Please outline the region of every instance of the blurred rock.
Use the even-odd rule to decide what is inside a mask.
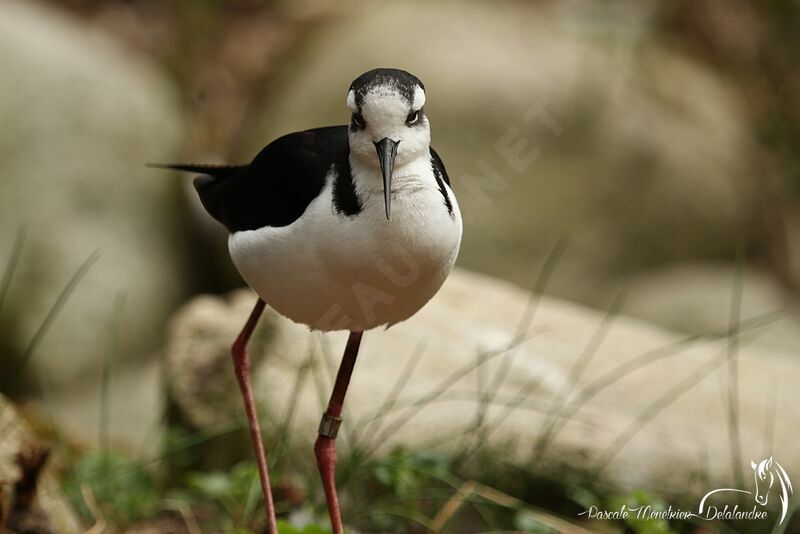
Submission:
[[[226,300],[213,296],[198,296],[179,310],[170,322],[168,343],[165,353],[167,370],[167,383],[172,397],[192,425],[203,428],[230,421],[230,414],[241,405],[233,391],[238,391],[232,365],[230,351],[232,343],[244,323],[237,324],[239,318],[248,316],[255,302],[253,294],[245,289],[232,294],[231,298]],[[268,346],[272,352],[273,339],[276,333],[288,333],[287,328],[277,328],[282,321],[276,312],[268,308],[254,333],[249,345],[253,368],[257,367]]]
[[[388,330],[367,332],[348,395],[340,444],[342,454],[374,448],[380,455],[398,446],[440,449],[455,454],[481,443],[483,452],[564,482],[574,475],[583,481],[599,469],[599,481],[620,489],[668,492],[683,498],[733,483],[725,401],[728,347],[726,340],[708,339],[682,342],[682,336],[638,320],[620,316],[604,324],[603,314],[549,296],[532,301],[526,291],[505,282],[457,269],[440,292],[417,316]],[[274,448],[288,439],[298,460],[312,462],[311,447],[345,340],[345,333],[323,336],[272,314],[266,316],[250,349],[255,361],[254,381],[268,442]],[[167,378],[182,420],[213,433],[243,422],[241,403],[233,377],[229,348],[255,301],[254,294],[242,289],[222,298],[200,297],[187,304],[172,320],[167,351]],[[752,344],[760,330],[748,322],[739,344],[739,419],[745,481],[750,481],[749,460],[773,455],[792,474],[800,471],[794,436],[800,417],[792,386],[800,379],[800,363],[795,356]],[[543,449],[536,445],[556,413],[566,397],[577,411]],[[615,378],[582,406],[575,403],[579,395],[610,377]],[[504,351],[521,331],[524,341],[516,348]],[[643,359],[653,360],[640,368],[634,363]],[[482,431],[476,431],[476,421],[483,420]]]
[[[165,317],[185,292],[186,278],[182,273],[181,238],[177,235],[178,185],[174,177],[143,167],[147,161],[174,160],[181,144],[183,124],[174,90],[166,77],[147,62],[123,49],[113,39],[53,9],[30,2],[1,2],[0,7],[0,124],[0,255],[5,265],[18,229],[26,228],[22,257],[0,318],[4,348],[0,364],[9,369],[18,358],[73,273],[96,250],[101,256],[77,287],[40,344],[28,369],[46,370],[48,377],[59,384],[100,368],[101,358],[111,350],[113,332],[118,331],[117,358],[140,359],[158,344]],[[114,309],[118,296],[126,300],[115,326]]]
[[[760,329],[757,342],[766,347],[772,347],[800,355],[800,305],[773,277],[753,269],[746,269],[742,275],[741,282],[737,282],[736,267],[728,264],[701,263],[675,265],[637,276],[624,282],[625,295],[622,313],[636,316],[677,331],[689,334],[718,333],[723,336],[731,323],[732,306],[737,284],[741,283],[740,319],[745,321],[781,311],[787,315],[786,320],[776,322]]]
[[[528,288],[532,285],[531,265],[539,264],[559,234],[566,231],[572,241],[550,285],[557,294],[597,305],[608,303],[604,283],[612,276],[671,261],[714,257],[732,258],[743,227],[752,222],[755,206],[749,182],[751,145],[745,117],[735,91],[711,69],[656,41],[649,3],[610,3],[436,2],[361,4],[356,17],[350,9],[310,36],[305,48],[293,54],[270,88],[265,108],[240,159],[247,160],[264,144],[285,132],[328,124],[345,124],[349,118],[344,102],[349,82],[362,71],[379,66],[395,66],[414,72],[425,82],[428,94],[426,109],[432,124],[433,143],[446,162],[466,220],[461,265],[510,279]]]
[[[21,453],[28,453],[28,449],[36,445],[36,439],[26,424],[22,416],[6,398],[0,395],[0,490],[6,492],[10,490],[21,475],[17,456]],[[37,486],[35,507],[43,511],[42,518],[46,518],[58,533],[68,534],[82,532],[76,515],[61,492],[58,482],[46,466],[44,471],[39,478]]]

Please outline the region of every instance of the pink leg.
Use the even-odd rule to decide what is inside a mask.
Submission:
[[[245,325],[232,347],[232,354],[236,376],[240,387],[248,420],[251,437],[256,455],[263,494],[267,530],[267,534],[278,534],[275,514],[264,447],[262,441],[259,422],[256,412],[255,404],[250,382],[249,369],[250,365],[249,356],[245,348],[265,307],[265,302],[259,298]]]
[[[318,466],[327,500],[329,513],[334,534],[344,534],[335,481],[335,468],[337,459],[336,455],[335,440],[341,421],[341,413],[347,389],[357,356],[363,332],[350,332],[346,347],[337,375],[334,387],[327,410],[323,416],[319,429],[319,435],[314,448]]]

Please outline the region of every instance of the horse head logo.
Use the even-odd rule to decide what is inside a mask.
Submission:
[[[751,460],[751,467],[754,471],[755,487],[755,501],[760,505],[767,505],[770,492],[777,479],[780,486],[780,493],[779,497],[782,510],[781,523],[785,517],[788,509],[788,502],[789,496],[793,491],[791,482],[786,472],[778,462],[774,462],[772,456],[757,463]]]
[[[751,467],[754,471],[755,485],[755,499],[758,504],[763,505],[767,505],[769,492],[773,485],[775,478],[771,470],[773,463],[772,457],[757,463],[751,460]]]
[[[757,504],[763,506],[767,505],[770,493],[775,486],[780,491],[778,496],[781,506],[781,515],[779,524],[783,522],[786,517],[788,510],[789,497],[793,492],[792,485],[787,473],[780,464],[769,457],[758,462],[752,461],[750,465],[754,471],[755,487],[755,493],[747,490],[732,488],[721,488],[710,491],[702,498],[699,504],[699,513],[701,517],[707,508],[707,501],[714,495],[721,493],[730,493],[753,494]]]

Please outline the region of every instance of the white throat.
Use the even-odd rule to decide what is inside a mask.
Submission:
[[[435,178],[433,174],[430,154],[421,154],[411,160],[395,166],[392,173],[392,194],[401,194],[410,188],[426,184],[435,187]],[[351,154],[349,158],[355,190],[360,197],[365,200],[369,195],[378,194],[383,195],[383,180],[380,168],[377,164],[365,164],[360,157]]]

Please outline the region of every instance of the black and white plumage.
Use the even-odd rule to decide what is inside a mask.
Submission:
[[[462,233],[461,215],[442,160],[430,146],[430,125],[424,113],[425,88],[416,77],[396,69],[376,69],[359,76],[348,90],[347,105],[352,113],[350,125],[307,130],[281,137],[264,148],[248,166],[169,165],[165,167],[201,173],[194,184],[207,211],[230,230],[229,252],[242,277],[261,297],[232,347],[234,367],[243,397],[263,491],[267,532],[278,534],[265,451],[249,377],[249,357],[245,348],[266,303],[292,320],[320,330],[350,330],[350,334],[326,412],[321,420],[314,449],[325,492],[334,534],[345,533],[335,484],[336,440],[346,393],[364,330],[397,323],[413,316],[439,289],[456,261]]]
[[[430,146],[430,124],[424,112],[425,92],[423,84],[408,72],[392,69],[376,69],[359,76],[348,90],[347,105],[352,113],[350,125],[319,128],[286,135],[268,144],[249,165],[226,167],[178,165],[171,167],[201,173],[194,184],[207,211],[230,230],[229,252],[242,277],[266,303],[288,318],[316,329],[361,331],[402,321],[414,314],[438,291],[456,260],[462,232],[461,215],[442,160]]]

